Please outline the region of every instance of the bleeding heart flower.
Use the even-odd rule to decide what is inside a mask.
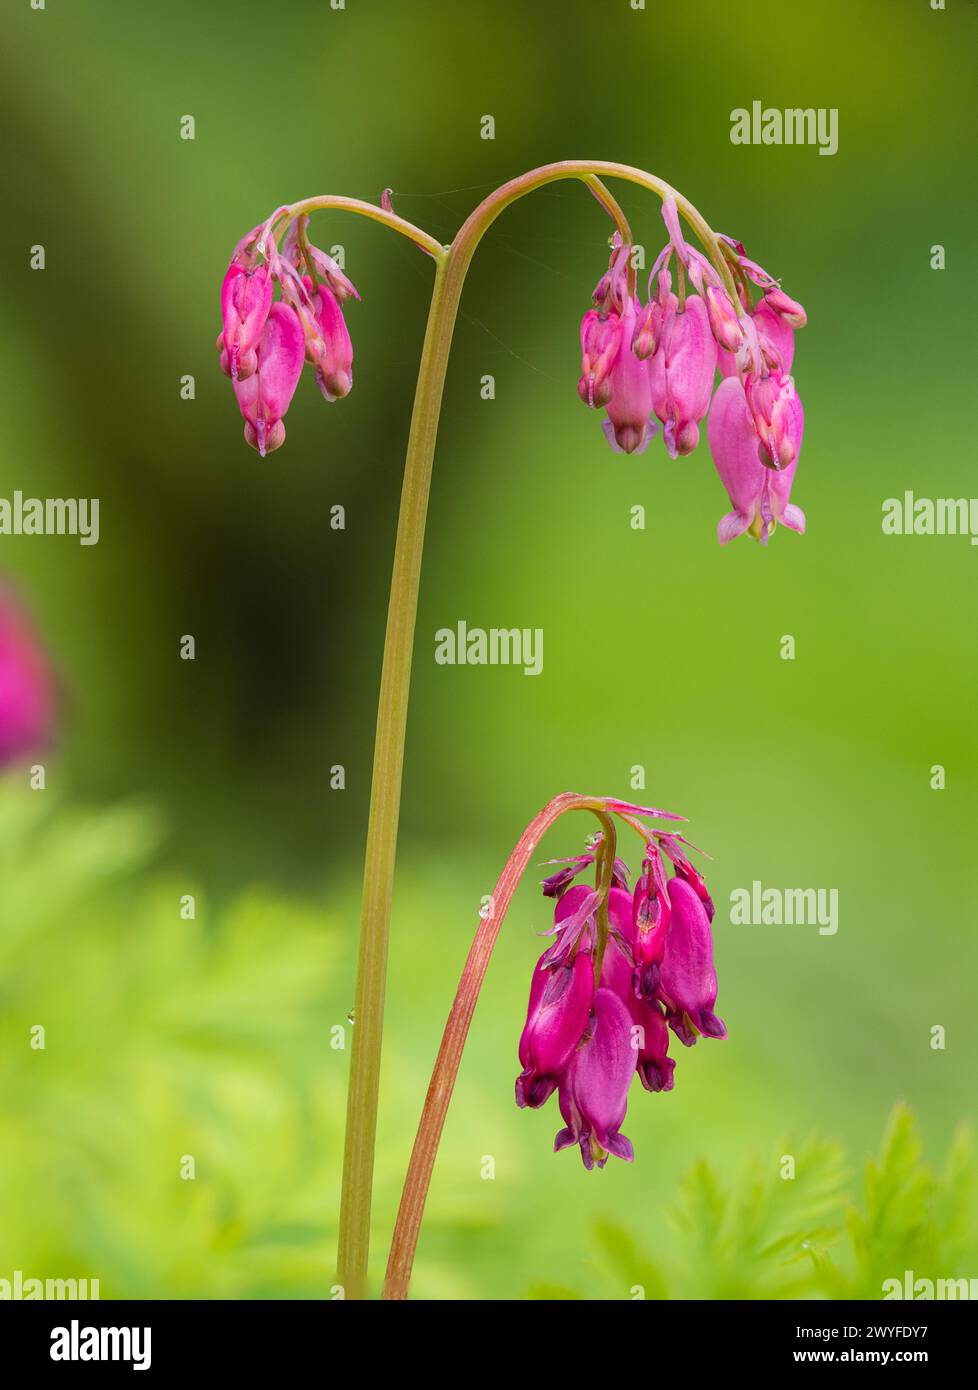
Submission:
[[[735,509],[718,523],[718,539],[722,545],[747,531],[764,544],[779,522],[800,533],[804,533],[806,524],[804,512],[789,501],[800,449],[804,423],[802,405],[797,393],[793,395],[787,427],[792,446],[793,461],[780,471],[765,466],[759,458],[759,441],[743,387],[735,376],[721,382],[715,394],[708,422],[709,445],[717,471]]]
[[[305,354],[305,337],[298,317],[292,308],[282,302],[272,305],[257,350],[257,368],[251,376],[233,383],[240,410],[246,422],[244,431],[247,442],[263,456],[281,446],[285,438],[285,428],[282,419],[289,407],[301,373]]]

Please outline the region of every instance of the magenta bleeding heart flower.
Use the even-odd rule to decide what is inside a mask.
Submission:
[[[307,216],[291,220],[279,249],[271,230],[271,222],[255,228],[236,247],[224,279],[221,296],[223,327],[217,341],[222,370],[230,376],[245,425],[245,440],[263,456],[281,446],[285,438],[284,418],[293,397],[305,363],[311,367],[321,394],[331,403],[347,395],[352,387],[353,350],[342,307],[346,300],[360,296],[334,259],[308,241]]]
[[[42,750],[50,740],[54,725],[54,684],[46,656],[34,630],[20,607],[6,589],[0,588],[0,768]]]
[[[634,274],[630,262],[631,247],[624,245],[620,233],[613,238],[610,265],[593,292],[592,299],[596,307],[586,312],[581,325],[582,368],[578,386],[579,397],[591,408],[604,407],[607,417],[603,431],[616,453],[643,453],[657,427],[652,419],[652,387],[646,360],[635,351],[636,341],[641,346],[653,330],[644,320],[634,292]]]
[[[285,429],[282,421],[294,394],[303,366],[305,354],[305,338],[299,317],[288,305],[278,302],[271,306],[257,346],[255,371],[247,377],[233,381],[234,391],[244,420],[246,441],[263,457],[284,443]]]
[[[556,1090],[564,1125],[555,1138],[554,1149],[578,1146],[585,1168],[603,1167],[611,1154],[632,1162],[633,1146],[622,1130],[632,1078],[636,1073],[646,1091],[661,1092],[673,1089],[675,1061],[668,1054],[669,1029],[688,1047],[700,1037],[723,1038],[727,1031],[714,1011],[717,993],[711,926],[713,907],[703,876],[687,857],[688,842],[680,834],[643,830],[646,837],[645,855],[634,892],[628,891],[626,865],[617,857],[600,873],[604,837],[597,835],[584,854],[560,862],[563,867],[543,881],[544,895],[556,899],[552,943],[539,959],[532,975],[526,1021],[518,1048],[522,1069],[515,1086],[517,1105],[539,1109]],[[662,813],[609,800],[606,809],[618,808],[635,825],[634,815]],[[595,886],[573,880],[597,864]]]
[[[699,422],[707,415],[713,388],[717,359],[717,349],[705,300],[696,294],[687,295],[683,304],[671,292],[663,311],[663,321],[657,350],[649,363],[654,411],[664,426],[664,440],[671,458],[685,456],[693,452],[699,441]]]
[[[717,471],[728,493],[733,510],[722,518],[718,525],[718,538],[722,545],[746,532],[765,544],[778,523],[803,534],[806,526],[805,513],[789,501],[800,450],[804,419],[801,401],[794,392],[791,378],[781,378],[779,389],[793,392],[778,419],[782,434],[782,453],[786,439],[792,461],[779,471],[763,464],[760,457],[758,432],[751,414],[745,389],[736,376],[725,379],[717,389],[710,412],[708,427],[709,444]]]
[[[675,200],[667,196],[662,204],[668,239],[651,268],[644,305],[636,292],[631,246],[615,233],[608,269],[599,281],[581,325],[582,368],[577,391],[587,406],[606,411],[604,433],[615,452],[642,454],[660,425],[666,450],[672,459],[692,454],[699,444],[701,422],[710,414],[709,439],[715,464],[734,504],[734,513],[721,524],[720,543],[746,532],[765,542],[778,522],[803,532],[804,514],[787,503],[803,432],[803,412],[791,373],[795,330],[807,323],[804,309],[730,237],[717,238],[726,280],[713,262],[684,239]],[[747,414],[731,407],[732,391],[721,391],[727,378],[738,381]],[[715,392],[718,368],[722,382]],[[761,291],[756,303],[751,289]]]

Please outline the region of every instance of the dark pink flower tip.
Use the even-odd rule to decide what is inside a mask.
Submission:
[[[537,1108],[545,1102],[556,1087],[587,1024],[594,990],[594,971],[590,954],[580,950],[570,964],[545,965],[546,955],[537,963],[532,980],[526,1022],[519,1044],[519,1055],[523,1070],[514,1084],[518,1106]]]
[[[713,1011],[717,993],[717,980],[714,966],[712,933],[709,918],[703,904],[693,888],[683,878],[673,877],[668,884],[671,914],[659,979],[659,994],[666,1006],[669,1024],[687,1047],[695,1042],[697,1034],[718,1038],[726,1037],[726,1027]]]
[[[601,988],[595,992],[593,1010],[586,1038],[576,1050],[560,1082],[559,1103],[565,1126],[554,1138],[555,1152],[578,1143],[585,1168],[603,1167],[610,1153],[630,1162],[635,1157],[631,1143],[619,1130],[626,1114],[628,1090],[636,1068],[636,1052],[632,1040],[632,1018],[626,1004],[611,989]]]
[[[245,439],[263,456],[279,447],[286,437],[282,419],[290,404],[300,377],[305,357],[305,336],[299,318],[291,307],[280,302],[273,305],[269,313],[257,351],[257,369],[253,375],[233,383],[240,410],[245,420]]]
[[[41,750],[49,743],[54,727],[54,681],[44,652],[34,631],[20,607],[6,590],[0,588],[0,768]]]

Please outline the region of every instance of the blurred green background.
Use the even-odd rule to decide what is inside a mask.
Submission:
[[[548,915],[531,882],[519,892],[490,970],[450,1115],[417,1261],[417,1297],[627,1296],[632,1283],[703,1297],[791,1288],[691,1253],[680,1213],[692,1184],[714,1229],[707,1164],[724,1184],[752,1160],[773,1184],[784,1145],[818,1133],[817,1165],[849,1167],[824,1200],[859,1196],[861,1168],[899,1098],[912,1106],[937,1163],[974,1107],[976,556],[965,537],[883,537],[880,504],[891,495],[971,496],[975,183],[962,172],[978,109],[971,69],[978,5],[910,0],[720,3],[378,0],[133,4],[20,0],[4,7],[0,102],[4,133],[2,495],[100,497],[102,541],[0,537],[0,573],[18,583],[55,658],[63,688],[61,734],[41,793],[15,769],[0,801],[0,1271],[101,1277],[103,1296],[328,1296],[333,1271],[347,1051],[332,1045],[352,1003],[358,902],[375,704],[400,476],[432,267],[411,245],[362,219],[319,215],[313,239],[341,245],[364,302],[349,309],[357,383],[349,399],[329,407],[305,379],[287,418],[287,445],[264,462],[245,446],[230,386],[217,370],[218,288],[233,243],[276,205],[321,191],[379,198],[445,240],[494,184],[558,157],[637,163],[674,183],[807,306],[794,367],[808,426],[793,499],[808,512],[809,534],[718,548],[714,526],[729,506],[705,450],[673,464],[657,440],[642,458],[615,457],[576,396],[579,317],[606,262],[607,219],[581,185],[551,186],[507,211],[477,253],[456,334],[435,471],[418,628],[394,917],[372,1266],[378,1280],[416,1119],[478,905],[526,820],[559,789],[630,795],[630,769],[645,767],[645,798],[688,815],[693,839],[709,850],[725,1042],[681,1051],[672,1095],[633,1094],[627,1125],[638,1160],[587,1176],[572,1153],[550,1156],[557,1111],[517,1113],[511,1095],[528,981]],[[457,623],[544,628],[545,672],[436,666],[434,630]],[[730,111],[758,99],[767,107],[838,107],[839,151],[731,145]],[[729,892],[752,884],[838,889],[840,930],[729,925]],[[656,199],[617,185],[639,241],[655,252],[663,237]],[[962,1250],[931,1254],[938,1275],[978,1275],[972,1228]],[[552,854],[575,853],[589,825],[565,821],[549,839]],[[788,1247],[808,1220],[778,1182]],[[821,1233],[835,1267],[847,1268],[846,1236]],[[846,1285],[878,1297],[875,1266]],[[178,659],[181,634],[196,635],[196,661]],[[196,1181],[179,1180],[183,1154],[196,1156]],[[947,247],[947,270],[929,268],[934,243]],[[48,1031],[44,1052],[26,1045],[36,1023]],[[329,790],[332,765],[346,767],[346,790]],[[946,767],[946,790],[930,790],[931,765]],[[35,243],[46,247],[45,271],[27,268]],[[346,507],[346,531],[329,529],[333,505]]]

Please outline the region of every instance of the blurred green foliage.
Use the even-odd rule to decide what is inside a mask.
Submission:
[[[153,816],[139,805],[84,813],[49,796],[5,787],[0,796],[0,1093],[4,1098],[0,1147],[0,1276],[100,1278],[102,1297],[330,1297],[333,1282],[339,1141],[348,1030],[337,1016],[335,978],[340,939],[334,923],[296,902],[253,891],[212,920],[202,903],[188,917],[188,887],[166,872],[144,872],[158,833]],[[436,1182],[426,1224],[436,1246],[455,1241],[440,1273],[422,1250],[416,1293],[442,1297],[453,1279],[473,1296],[497,1285],[511,1298],[702,1298],[877,1297],[886,1277],[966,1278],[978,1259],[973,1203],[977,1167],[968,1134],[962,1132],[940,1177],[923,1162],[921,1141],[909,1108],[896,1108],[879,1158],[867,1164],[864,1195],[855,1194],[839,1143],[815,1139],[748,1160],[732,1178],[701,1157],[682,1176],[675,1197],[659,1190],[636,1221],[623,1209],[582,1227],[575,1286],[547,1246],[561,1226],[557,1206],[536,1207],[522,1265],[536,1277],[512,1276],[511,1203],[531,1208],[538,1175],[557,1162],[544,1145],[521,1168],[504,1204],[470,1200]],[[450,1130],[439,1168],[455,1175],[472,1163],[473,1149]],[[388,1042],[389,1088],[409,1083],[395,1014]],[[654,1155],[646,1151],[626,1174],[629,1205],[646,1191]],[[453,1111],[475,1126],[478,1103],[464,1070]],[[389,1191],[399,1177],[381,1162],[381,1187]],[[560,1165],[579,1185],[594,1182],[575,1166]],[[474,1181],[471,1190],[487,1195],[497,1184]],[[443,1267],[464,1258],[468,1271]],[[507,1143],[493,1135],[502,1161]],[[645,1096],[635,1087],[633,1114]]]

